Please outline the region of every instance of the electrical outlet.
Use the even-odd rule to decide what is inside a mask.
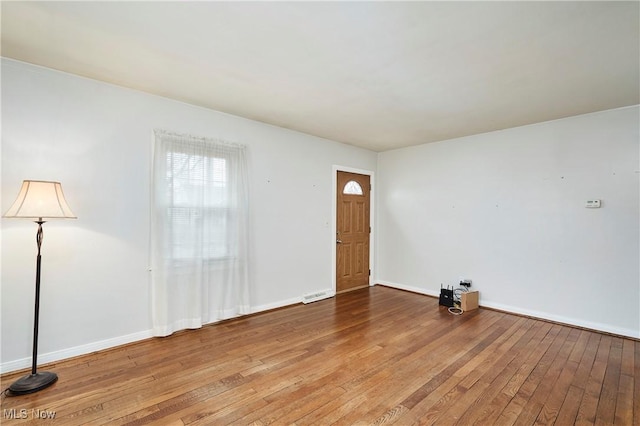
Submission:
[[[471,287],[472,283],[472,280],[470,279],[466,279],[461,277],[460,280],[460,286],[467,287]]]

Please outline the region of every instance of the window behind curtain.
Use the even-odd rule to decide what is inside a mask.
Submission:
[[[151,269],[153,330],[155,335],[167,335],[184,328],[196,328],[206,323],[235,316],[249,312],[248,258],[248,198],[245,147],[218,140],[175,134],[156,130],[154,143],[151,218]]]
[[[230,205],[227,166],[228,159],[218,157],[213,154],[209,156],[190,154],[172,151],[166,154],[166,165],[168,197],[173,202],[167,208],[167,217],[172,223],[171,248],[171,257],[176,260],[193,258],[200,255],[204,259],[213,260],[233,256],[227,228],[232,225],[233,207]],[[194,245],[192,233],[195,229],[206,231],[198,235],[203,239]]]

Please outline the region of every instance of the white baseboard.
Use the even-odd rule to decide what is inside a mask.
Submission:
[[[411,286],[380,280],[377,281],[378,284],[398,289],[416,293],[435,297],[439,297],[439,291],[433,291],[422,288]]]
[[[485,307],[507,312],[517,314],[568,325],[597,331],[607,333],[633,338],[640,338],[640,330],[636,330],[612,326],[612,325],[575,319],[558,315],[549,314],[549,313],[526,309],[489,301],[481,301],[480,305]]]
[[[301,303],[301,298],[293,298],[285,300],[263,305],[252,307],[251,314],[258,313],[269,310],[281,308],[287,306]]]
[[[636,330],[618,327],[607,324],[593,322],[576,319],[523,308],[489,301],[481,298],[480,305],[481,306],[507,312],[555,322],[588,329],[637,339],[640,338],[640,330]],[[390,287],[430,296],[439,297],[439,290],[435,291],[425,289],[381,280],[377,280],[379,284]]]
[[[38,364],[40,365],[58,361],[77,356],[87,354],[101,350],[107,349],[134,342],[152,337],[151,329],[144,331],[117,337],[91,343],[61,350],[46,353],[38,354]],[[0,373],[5,373],[27,368],[31,367],[32,358],[28,357],[6,362],[0,363]]]
[[[108,349],[153,337],[152,329],[100,341],[51,352],[38,354],[38,364],[41,365],[58,361],[102,350]],[[32,359],[29,355],[29,357],[0,363],[0,374],[11,372],[31,367]],[[301,298],[294,298],[269,304],[262,305],[251,308],[250,313],[257,313],[296,304],[301,303]]]
[[[484,300],[479,305],[486,307],[508,312],[556,322],[632,338],[640,338],[640,330],[625,329],[605,324],[589,322],[516,307]],[[152,330],[147,330],[74,347],[51,352],[38,355],[39,365],[58,361],[73,357],[78,356],[127,344],[153,337]],[[437,291],[380,280],[378,280],[378,284],[398,289],[435,297],[439,297],[439,290]],[[31,357],[0,363],[0,374],[2,374],[31,367]],[[301,303],[301,298],[293,298],[282,301],[253,307],[250,313],[257,313]]]

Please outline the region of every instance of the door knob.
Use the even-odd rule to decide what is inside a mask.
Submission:
[[[336,241],[337,244],[342,244],[342,240],[338,239]]]

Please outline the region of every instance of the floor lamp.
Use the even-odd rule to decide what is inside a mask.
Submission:
[[[40,292],[41,250],[43,235],[42,224],[51,219],[76,218],[66,202],[59,182],[24,180],[16,201],[2,217],[9,218],[22,218],[31,219],[39,225],[36,236],[37,248],[37,254],[35,288],[35,304],[32,363],[31,374],[24,376],[13,383],[9,388],[9,395],[18,395],[27,394],[39,391],[55,383],[58,378],[54,372],[37,371],[37,356]]]

